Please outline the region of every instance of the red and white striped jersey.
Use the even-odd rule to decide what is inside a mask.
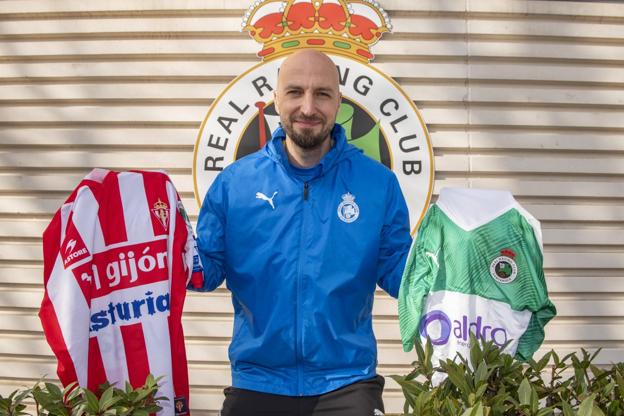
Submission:
[[[193,282],[202,275],[199,263],[193,268],[194,256],[198,263],[192,229],[173,184],[165,173],[140,171],[117,172],[101,169],[95,169],[84,178],[55,215],[43,234],[45,294],[39,314],[47,340],[58,359],[58,375],[64,386],[74,381],[94,391],[106,381],[121,387],[128,381],[135,387],[143,385],[147,375],[161,376],[158,395],[169,399],[159,403],[163,408],[159,415],[188,415],[188,373],[181,319],[187,284],[193,275]]]

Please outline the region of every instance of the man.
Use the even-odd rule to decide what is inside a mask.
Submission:
[[[346,142],[344,131],[335,121],[341,100],[337,70],[331,59],[317,51],[309,49],[293,53],[281,65],[274,97],[281,124],[265,148],[230,165],[217,177],[205,197],[198,220],[198,245],[205,278],[204,291],[213,290],[225,280],[231,292],[235,314],[233,336],[229,351],[232,368],[232,387],[226,389],[222,415],[309,415],[358,416],[383,414],[383,378],[376,375],[376,343],[372,329],[372,307],[376,284],[396,298],[402,273],[411,241],[407,209],[396,178],[389,170]]]

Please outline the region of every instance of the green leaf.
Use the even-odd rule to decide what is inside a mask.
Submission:
[[[605,416],[605,415],[599,407],[594,404],[592,415],[593,416]]]
[[[520,387],[518,389],[518,395],[519,401],[521,405],[530,405],[531,403],[531,387],[529,381],[525,378],[524,377],[521,383],[520,382]]]
[[[572,407],[569,403],[564,401],[560,403],[561,408],[564,416],[575,416],[575,413]]]
[[[540,372],[546,367],[555,351],[551,351],[547,353],[536,363],[535,367],[536,371]]]
[[[464,377],[464,371],[458,366],[452,362],[448,363],[445,369],[447,372],[448,376],[454,386],[455,385],[462,393],[464,398],[467,399],[470,393],[470,387],[466,381]]]
[[[84,403],[81,404],[77,406],[72,409],[72,416],[81,416],[85,414],[87,405]]]
[[[460,416],[484,416],[484,412],[483,407],[481,403],[478,403],[478,404],[472,407],[465,410],[464,413]]]
[[[595,395],[593,394],[583,400],[579,407],[578,414],[578,416],[591,416],[593,411]]]
[[[537,412],[536,416],[546,416],[554,414],[554,410],[553,407],[548,407],[542,409]]]
[[[90,391],[86,389],[83,389],[83,392],[87,401],[87,407],[88,411],[94,413],[98,413],[100,409],[99,408],[99,402],[95,394]]]
[[[475,376],[475,385],[479,384],[481,382],[486,380],[488,376],[488,370],[487,365],[486,363],[482,361],[478,366],[474,376]]]
[[[56,385],[52,383],[45,383],[45,386],[48,392],[52,394],[53,396],[57,397],[62,398],[63,394],[63,393],[60,388]]]

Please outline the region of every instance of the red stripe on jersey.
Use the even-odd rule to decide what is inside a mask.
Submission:
[[[111,173],[106,176],[103,184],[106,192],[105,202],[106,206],[99,208],[98,215],[102,230],[104,241],[106,246],[127,241],[126,227],[124,213],[117,174]],[[103,203],[103,198],[98,198],[99,203]]]
[[[179,317],[168,316],[168,321],[170,337],[171,351],[171,356],[176,358],[172,360],[172,375],[175,397],[185,397],[188,405],[189,399],[189,388],[188,375],[187,360],[182,326]]]
[[[65,342],[54,307],[47,293],[45,291],[39,315],[46,338],[53,351],[58,359],[57,372],[59,378],[62,384],[66,386],[72,382],[77,380],[77,374],[72,359]]]
[[[159,172],[142,172],[144,183],[144,188],[150,213],[149,215],[152,222],[153,231],[155,236],[164,235],[168,234],[168,232],[171,216],[175,215],[177,207],[170,207],[169,200],[166,190],[167,177]]]
[[[134,388],[138,388],[144,384],[149,373],[149,364],[142,325],[140,322],[136,324],[121,326],[120,328],[124,345],[130,348],[125,348],[125,352],[130,383]]]
[[[95,393],[98,393],[99,386],[106,382],[107,379],[105,370],[97,337],[91,337],[89,340],[88,371],[88,378],[87,385],[88,389]]]
[[[184,340],[183,329],[181,320],[186,293],[186,281],[183,277],[171,280],[170,297],[170,315],[168,319],[172,357],[176,357],[177,359],[172,360],[172,374],[175,396],[176,398],[185,397],[187,404],[187,409],[190,405],[189,392],[188,371]],[[174,231],[174,243],[173,252],[183,252],[187,241],[188,231],[186,224],[180,213],[176,210],[175,215],[179,215],[176,219],[176,227]],[[174,276],[185,276],[188,272],[188,267],[193,267],[185,264],[183,256],[175,256],[172,260],[172,272]]]
[[[58,257],[61,243],[61,208],[55,214],[49,225],[45,229],[42,237],[43,239],[44,281],[44,286],[46,286],[51,275],[57,258]]]

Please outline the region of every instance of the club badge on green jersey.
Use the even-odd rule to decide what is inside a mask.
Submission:
[[[516,255],[515,252],[510,249],[504,249],[500,251],[501,255],[493,260],[490,265],[490,274],[498,283],[507,284],[512,282],[516,279],[518,270],[517,265],[514,259]]]

